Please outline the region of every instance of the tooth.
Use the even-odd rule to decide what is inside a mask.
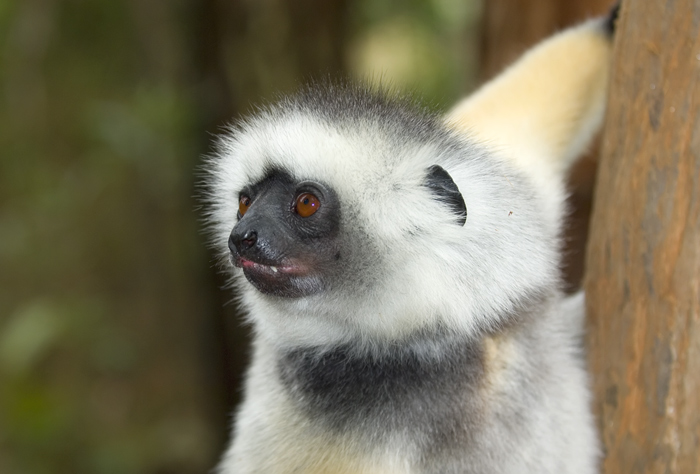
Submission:
[[[276,273],[278,272],[277,268],[275,266],[271,266],[272,271]]]

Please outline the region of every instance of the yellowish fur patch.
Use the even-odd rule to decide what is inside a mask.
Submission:
[[[283,450],[277,450],[276,459],[272,459],[264,473],[271,474],[406,474],[410,471],[406,468],[401,469],[396,466],[388,465],[387,460],[368,456],[367,450],[358,449],[352,444],[337,439],[318,436],[313,438],[291,440]]]
[[[490,395],[495,395],[502,391],[509,381],[508,372],[514,361],[520,360],[521,356],[517,353],[517,349],[511,338],[506,334],[502,334],[497,336],[487,337],[483,340],[484,356],[484,369],[485,377],[483,382],[483,386],[486,392],[486,400],[490,400]]]

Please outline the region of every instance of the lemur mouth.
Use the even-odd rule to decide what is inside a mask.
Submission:
[[[246,279],[260,292],[267,295],[291,298],[296,298],[311,295],[321,290],[324,286],[319,274],[315,271],[313,266],[301,259],[295,258],[271,259],[252,259],[240,256],[237,252],[231,252],[230,262],[236,267],[241,268]]]
[[[311,267],[295,260],[280,262],[269,262],[261,263],[237,256],[232,256],[232,263],[237,267],[242,268],[245,278],[261,293],[268,295],[289,298],[297,298],[311,295],[321,290],[325,286],[320,277]]]
[[[267,275],[271,277],[296,276],[302,276],[308,273],[308,269],[304,266],[297,263],[288,263],[278,264],[257,262],[238,256],[231,255],[231,263],[238,268],[242,268],[247,275],[248,272],[262,275]]]

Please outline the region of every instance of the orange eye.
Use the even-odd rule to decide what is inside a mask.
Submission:
[[[308,217],[314,214],[320,207],[320,202],[318,198],[312,194],[308,193],[301,193],[296,199],[295,206],[295,210],[299,216],[304,217]]]
[[[250,197],[243,195],[239,198],[239,214],[241,218],[244,214],[245,214],[249,207],[251,203]]]

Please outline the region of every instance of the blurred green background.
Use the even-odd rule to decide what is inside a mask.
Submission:
[[[230,413],[239,396],[240,372],[246,361],[246,334],[206,248],[197,211],[196,169],[220,127],[251,110],[253,105],[293,90],[311,77],[364,77],[422,96],[429,108],[445,108],[475,84],[477,36],[482,6],[475,0],[0,0],[0,474],[92,473],[203,473],[214,466],[228,436]]]

